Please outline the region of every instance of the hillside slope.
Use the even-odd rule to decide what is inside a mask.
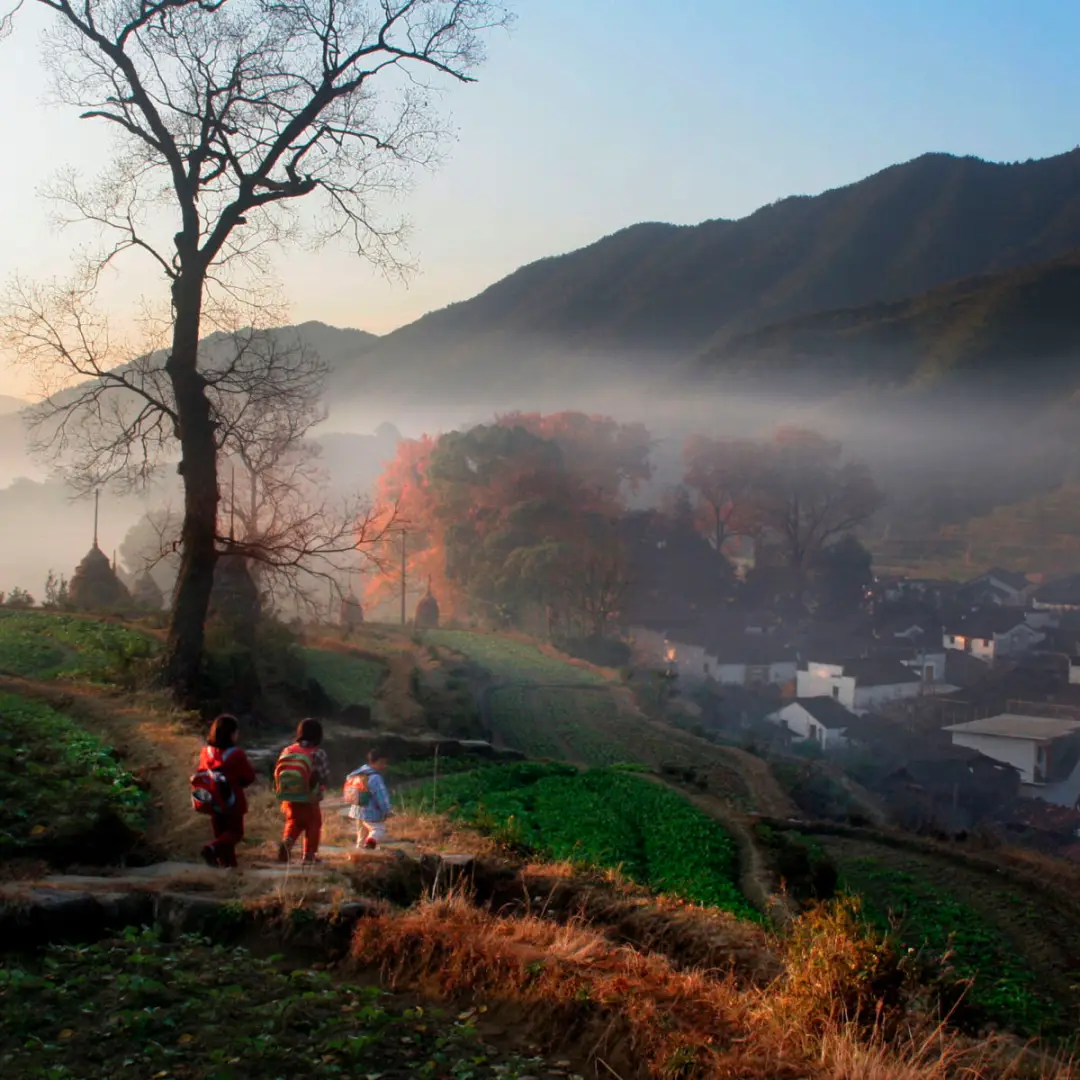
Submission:
[[[583,360],[617,356],[624,372],[633,360],[663,371],[670,363],[769,324],[821,311],[893,301],[972,275],[1000,272],[1064,255],[1080,246],[1080,150],[1052,158],[1010,165],[932,153],[818,196],[786,198],[737,221],[712,220],[693,227],[649,223],[632,226],[582,249],[526,265],[473,298],[432,313],[384,338],[352,372],[351,392],[375,386],[393,389],[414,385],[418,373],[437,371],[440,392],[534,388],[576,367]]]
[[[705,375],[752,384],[770,384],[821,396],[857,385],[918,391],[974,390],[991,397],[1005,393],[1047,398],[1072,394],[1080,385],[1075,359],[1080,353],[1080,249],[1061,258],[1006,272],[969,279],[899,301],[826,312],[773,325],[738,337],[704,354],[698,366]]]

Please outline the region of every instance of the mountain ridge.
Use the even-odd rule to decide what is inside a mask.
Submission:
[[[948,284],[902,300],[828,311],[777,323],[737,337],[700,357],[697,367],[706,378],[733,380],[739,385],[767,384],[780,378],[803,393],[827,394],[846,384],[874,385],[914,394],[955,390],[968,394],[975,392],[1059,399],[1080,390],[1080,303],[1080,252],[1078,248],[1062,257],[997,274],[980,275]]]
[[[585,364],[611,360],[624,370],[660,373],[764,326],[816,312],[896,300],[981,273],[1001,272],[1060,256],[1080,246],[1080,149],[1049,158],[1008,165],[933,152],[817,195],[790,195],[737,220],[718,218],[692,225],[640,222],[576,250],[526,264],[469,299],[446,306],[384,336],[345,380],[346,392],[405,387],[420,374],[443,381],[442,391],[522,390],[542,379],[560,378]]]

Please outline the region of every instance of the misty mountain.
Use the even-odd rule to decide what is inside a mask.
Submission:
[[[311,350],[318,353],[328,369],[326,393],[329,400],[337,393],[341,379],[380,339],[376,335],[357,329],[333,327],[316,321],[310,321],[299,325],[276,328],[268,332],[278,348]],[[17,413],[29,403],[15,398],[0,396],[0,485],[20,476],[42,477],[45,473],[45,462],[30,457],[27,451],[27,431],[24,417]],[[201,340],[200,349],[204,364],[209,367],[223,367],[235,354],[235,344],[232,335],[216,331]],[[78,387],[55,394],[51,400],[61,404],[66,400],[73,400],[78,392]],[[166,353],[153,354],[163,365]],[[5,401],[14,403],[11,408],[4,408]]]
[[[670,372],[674,363],[725,348],[732,339],[774,323],[820,312],[897,301],[973,275],[999,273],[1062,256],[1080,247],[1080,151],[1014,165],[932,153],[821,195],[786,198],[737,221],[713,220],[692,227],[644,222],[579,250],[526,265],[473,298],[429,314],[387,336],[342,378],[344,393],[394,392],[411,387],[419,393],[467,396],[543,388],[571,375],[586,379],[590,363],[598,374],[635,371]]]
[[[1080,390],[1080,258],[1079,249],[1061,258],[998,274],[970,278],[899,301],[831,311],[773,325],[737,337],[709,351],[699,362],[700,370],[728,386],[774,388],[779,385],[812,399],[862,389],[882,391],[903,390],[912,395],[957,393],[977,399],[997,400],[1007,393],[1014,404],[1018,395],[1028,400],[1059,401]]]
[[[5,394],[0,394],[0,416],[2,416],[17,412],[24,408],[28,403],[26,400]]]

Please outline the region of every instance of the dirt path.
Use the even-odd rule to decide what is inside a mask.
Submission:
[[[788,926],[798,913],[790,900],[774,890],[774,876],[765,857],[753,839],[751,828],[746,819],[732,812],[731,807],[722,800],[712,795],[694,792],[661,777],[647,775],[646,778],[662,785],[682,796],[728,831],[737,845],[739,858],[739,886],[744,896],[779,927]]]

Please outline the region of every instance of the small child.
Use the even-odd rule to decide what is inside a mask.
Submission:
[[[282,750],[275,768],[275,792],[285,815],[285,827],[278,851],[278,861],[289,862],[296,841],[302,837],[302,854],[304,863],[315,863],[321,837],[322,820],[321,803],[330,780],[330,770],[327,755],[321,747],[323,732],[321,722],[312,718],[304,718],[298,726],[294,743]]]
[[[222,714],[214,720],[209,732],[206,746],[201,749],[196,776],[209,773],[223,777],[229,796],[229,806],[212,813],[213,840],[201,849],[200,856],[210,867],[237,868],[236,848],[244,836],[244,819],[248,809],[245,789],[257,780],[255,770],[243,750],[237,745],[239,738],[239,722],[231,714]]]
[[[381,773],[389,762],[388,754],[374,747],[367,755],[367,764],[350,774],[346,781],[346,789],[358,789],[355,798],[359,799],[350,806],[349,817],[357,822],[356,847],[373,850],[386,839],[385,821],[392,815],[392,807],[386,784]]]

